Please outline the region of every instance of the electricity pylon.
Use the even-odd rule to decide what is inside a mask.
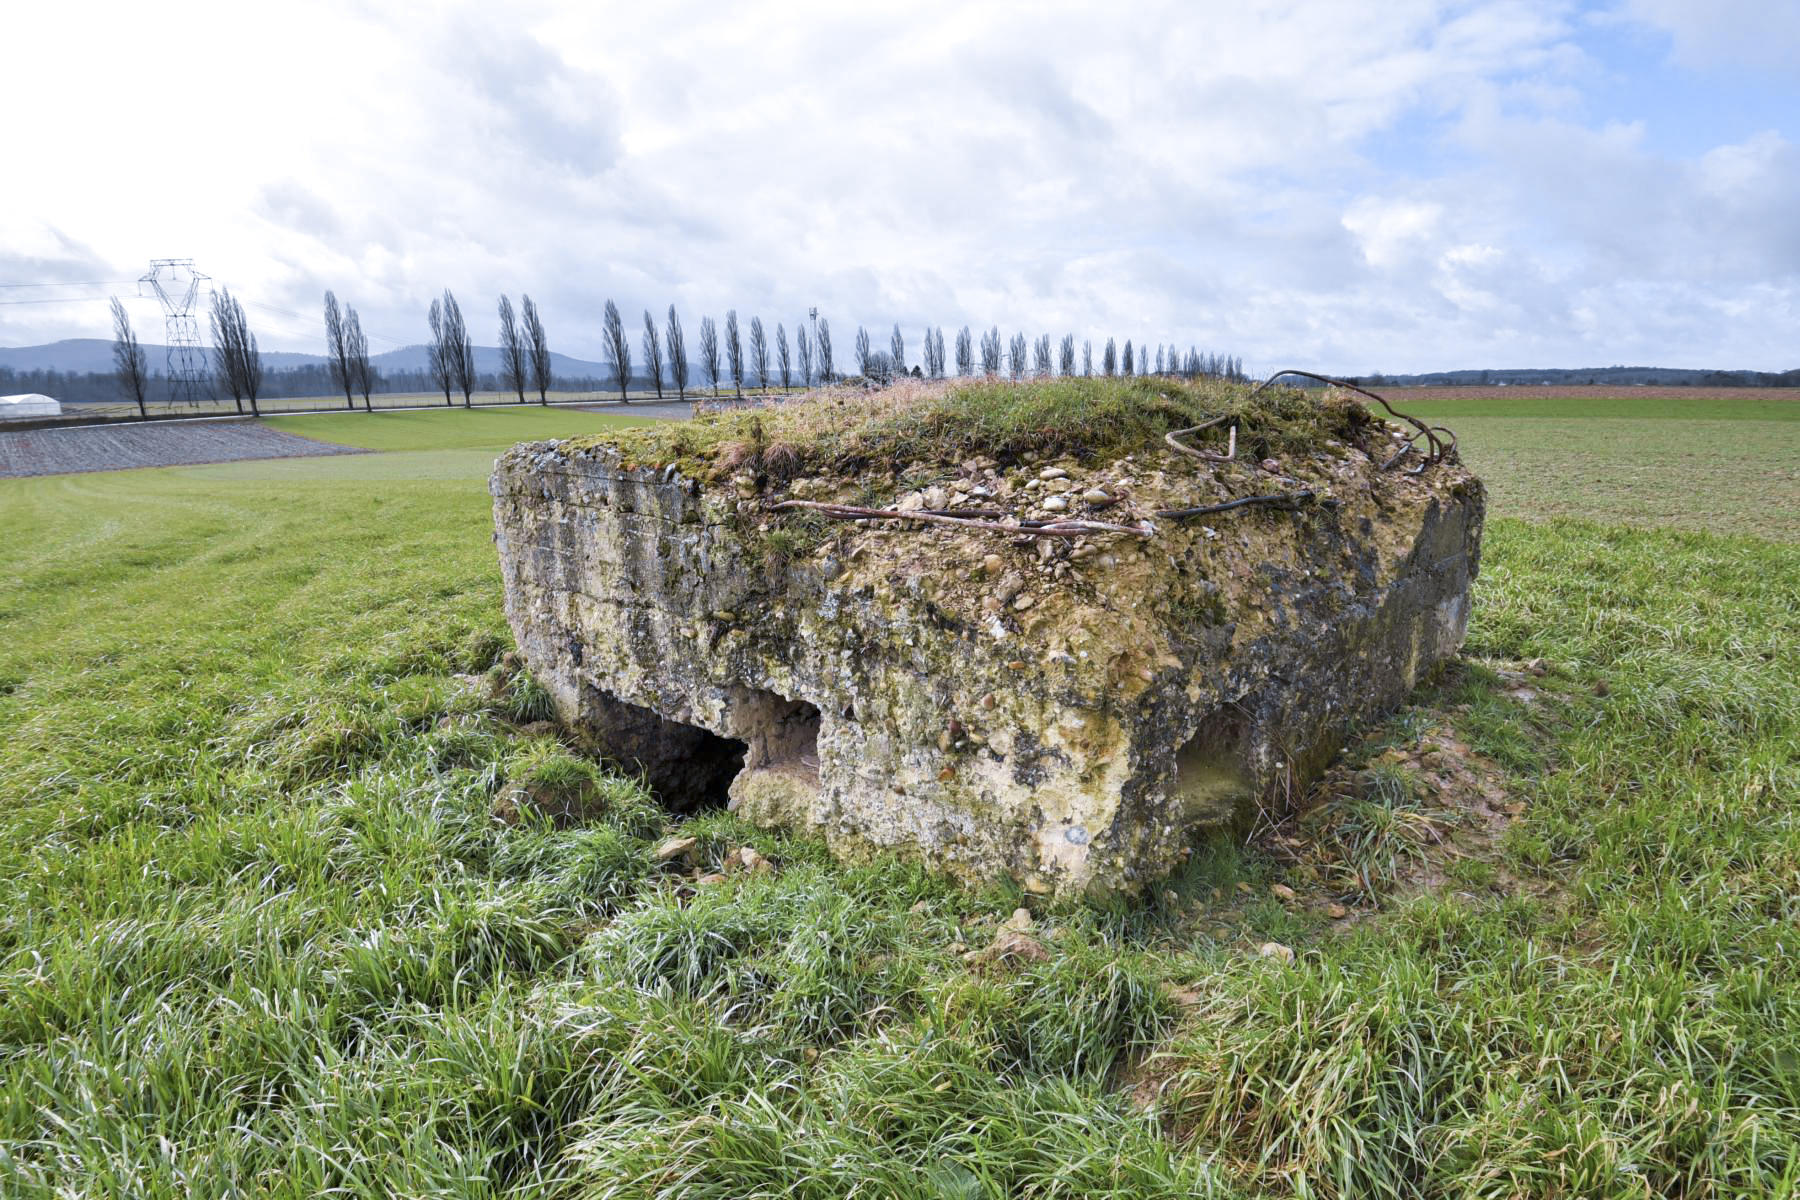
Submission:
[[[140,292],[147,286],[161,303],[166,319],[168,377],[172,403],[195,405],[211,394],[208,363],[200,339],[199,320],[195,310],[202,287],[211,278],[193,270],[193,259],[152,259],[150,271],[140,279]]]

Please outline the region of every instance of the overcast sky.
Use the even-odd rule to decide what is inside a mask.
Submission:
[[[7,15],[5,181],[0,195],[0,346],[110,335],[105,296],[125,296],[145,342],[163,341],[161,312],[132,283],[154,257],[183,256],[243,300],[264,349],[322,350],[322,291],[358,307],[375,352],[425,340],[430,298],[451,287],[479,343],[492,344],[498,295],[535,297],[556,350],[599,359],[601,309],[610,296],[633,321],[676,305],[689,329],[729,308],[792,328],[816,303],[845,349],[859,323],[883,334],[898,320],[914,359],[926,324],[1178,344],[1240,355],[1252,371],[1288,366],[1361,374],[1465,367],[1651,365],[1790,369],[1800,356],[1800,0],[1478,0],[1239,0],[1233,3],[710,3],[232,3],[14,5]]]

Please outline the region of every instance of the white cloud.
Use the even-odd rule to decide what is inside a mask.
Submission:
[[[1342,220],[1344,224],[1359,240],[1364,258],[1369,264],[1378,268],[1389,268],[1399,266],[1414,258],[1436,241],[1444,214],[1443,206],[1434,203],[1400,199],[1391,200],[1374,197],[1365,197],[1352,204]]]
[[[1659,30],[1672,38],[1675,61],[1699,71],[1751,67],[1793,80],[1800,77],[1800,7],[1789,0],[1623,0],[1615,15]]]
[[[430,296],[452,286],[480,336],[499,293],[532,293],[560,350],[595,357],[601,304],[720,315],[727,306],[791,324],[817,302],[847,341],[856,326],[972,325],[1199,344],[1261,363],[1352,370],[1638,358],[1668,346],[1664,320],[1629,321],[1632,299],[1694,315],[1679,354],[1714,362],[1708,347],[1753,293],[1778,314],[1800,287],[1794,244],[1795,150],[1776,133],[1676,162],[1646,152],[1641,127],[1583,123],[1585,63],[1562,0],[1408,0],[1377,6],[1306,0],[1201,9],[1171,0],[1135,6],[797,3],[372,7],[330,0],[321,5],[118,10],[100,34],[88,14],[45,6],[22,15],[27,43],[67,49],[18,66],[21,93],[58,95],[57,106],[12,126],[13,159],[43,166],[0,198],[0,282],[136,276],[150,256],[187,253],[249,303],[266,345],[316,350],[318,297],[327,286],[360,309],[374,339],[421,341]],[[106,334],[104,306],[0,306],[0,342]],[[1453,130],[1443,169],[1398,166],[1374,142],[1429,125]],[[1790,366],[1767,321],[1751,321],[1770,341],[1740,365]]]

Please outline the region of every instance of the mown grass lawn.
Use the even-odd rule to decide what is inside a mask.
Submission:
[[[1358,885],[1435,851],[1407,770],[1377,765],[1389,786],[1333,802],[1350,871],[1327,880],[1354,922],[1281,901],[1269,884],[1321,887],[1257,847],[1204,843],[1185,874],[1139,904],[1072,905],[1034,914],[1049,960],[1008,970],[968,965],[1019,897],[964,893],[899,862],[840,868],[811,844],[755,832],[716,812],[683,824],[707,866],[751,844],[778,869],[702,889],[653,854],[666,822],[640,790],[517,726],[541,714],[541,695],[496,667],[507,647],[483,481],[499,442],[579,429],[478,420],[600,421],[588,414],[444,412],[295,418],[283,428],[394,453],[0,482],[0,1194],[26,1196],[1233,1196],[1791,1195],[1800,1179],[1800,718],[1800,546],[1750,537],[1522,520],[1497,506],[1464,663],[1373,735],[1368,757],[1453,727],[1523,807],[1488,856],[1453,862],[1428,890]],[[578,800],[594,819],[561,826],[530,797]],[[1728,502],[1741,529],[1767,514],[1766,497],[1747,489]],[[1620,426],[1592,446],[1636,462],[1635,427]],[[1520,483],[1499,454],[1487,468],[1499,497]],[[1526,700],[1509,671],[1544,659]],[[1267,940],[1299,951],[1291,966],[1255,952]]]

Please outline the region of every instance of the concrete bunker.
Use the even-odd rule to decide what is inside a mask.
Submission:
[[[817,835],[841,855],[898,852],[975,882],[1010,877],[1037,894],[1139,888],[1176,865],[1189,834],[1278,805],[1326,761],[1354,722],[1395,703],[1460,644],[1479,553],[1484,492],[1453,455],[1372,414],[1347,393],[1262,392],[1160,380],[1073,380],[1054,421],[1034,407],[1043,391],[996,384],[903,385],[882,393],[829,392],[766,408],[516,447],[499,460],[491,482],[508,617],[528,667],[553,696],[559,718],[612,758],[637,765],[672,805],[726,801],[748,820]]]

